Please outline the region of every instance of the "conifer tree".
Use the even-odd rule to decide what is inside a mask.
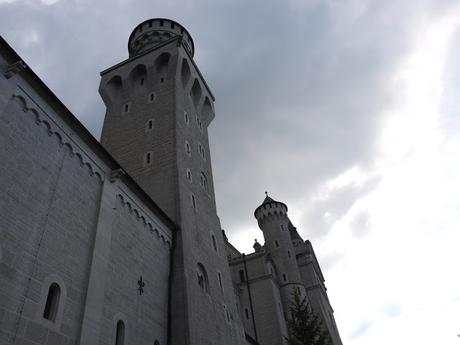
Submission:
[[[319,316],[315,314],[306,299],[306,297],[301,298],[300,294],[296,289],[293,294],[293,299],[290,306],[290,318],[287,322],[288,326],[289,337],[287,339],[287,345],[332,345],[330,337]]]

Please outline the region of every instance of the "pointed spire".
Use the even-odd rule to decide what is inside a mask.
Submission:
[[[276,200],[273,200],[270,196],[269,198],[268,193],[269,192],[265,191],[265,195],[266,195],[264,200],[262,204],[263,205],[267,203],[273,202]]]

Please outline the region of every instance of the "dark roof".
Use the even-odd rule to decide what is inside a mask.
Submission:
[[[269,194],[267,194],[262,204],[263,205],[269,203],[274,202],[276,201],[267,195]]]
[[[261,205],[258,206],[254,212],[254,215],[257,219],[256,214],[259,208],[263,207],[265,205],[274,203],[275,204],[283,204],[287,211],[287,206],[283,203],[279,201],[277,201],[268,196],[268,194],[266,191],[266,196]]]

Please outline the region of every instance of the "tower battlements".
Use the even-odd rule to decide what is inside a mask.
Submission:
[[[258,220],[259,226],[264,222],[266,218],[275,216],[282,217],[287,217],[287,213],[288,209],[284,203],[274,200],[268,196],[267,196],[261,205],[256,209],[254,213],[254,217]]]
[[[137,25],[130,35],[128,43],[129,56],[132,57],[142,53],[171,38],[177,36],[182,36],[184,45],[189,54],[193,57],[194,53],[194,45],[192,37],[183,26],[173,20],[161,18],[156,18],[147,20]]]

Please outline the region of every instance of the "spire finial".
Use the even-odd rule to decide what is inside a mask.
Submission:
[[[268,196],[268,192],[266,191],[265,190],[265,195]]]

